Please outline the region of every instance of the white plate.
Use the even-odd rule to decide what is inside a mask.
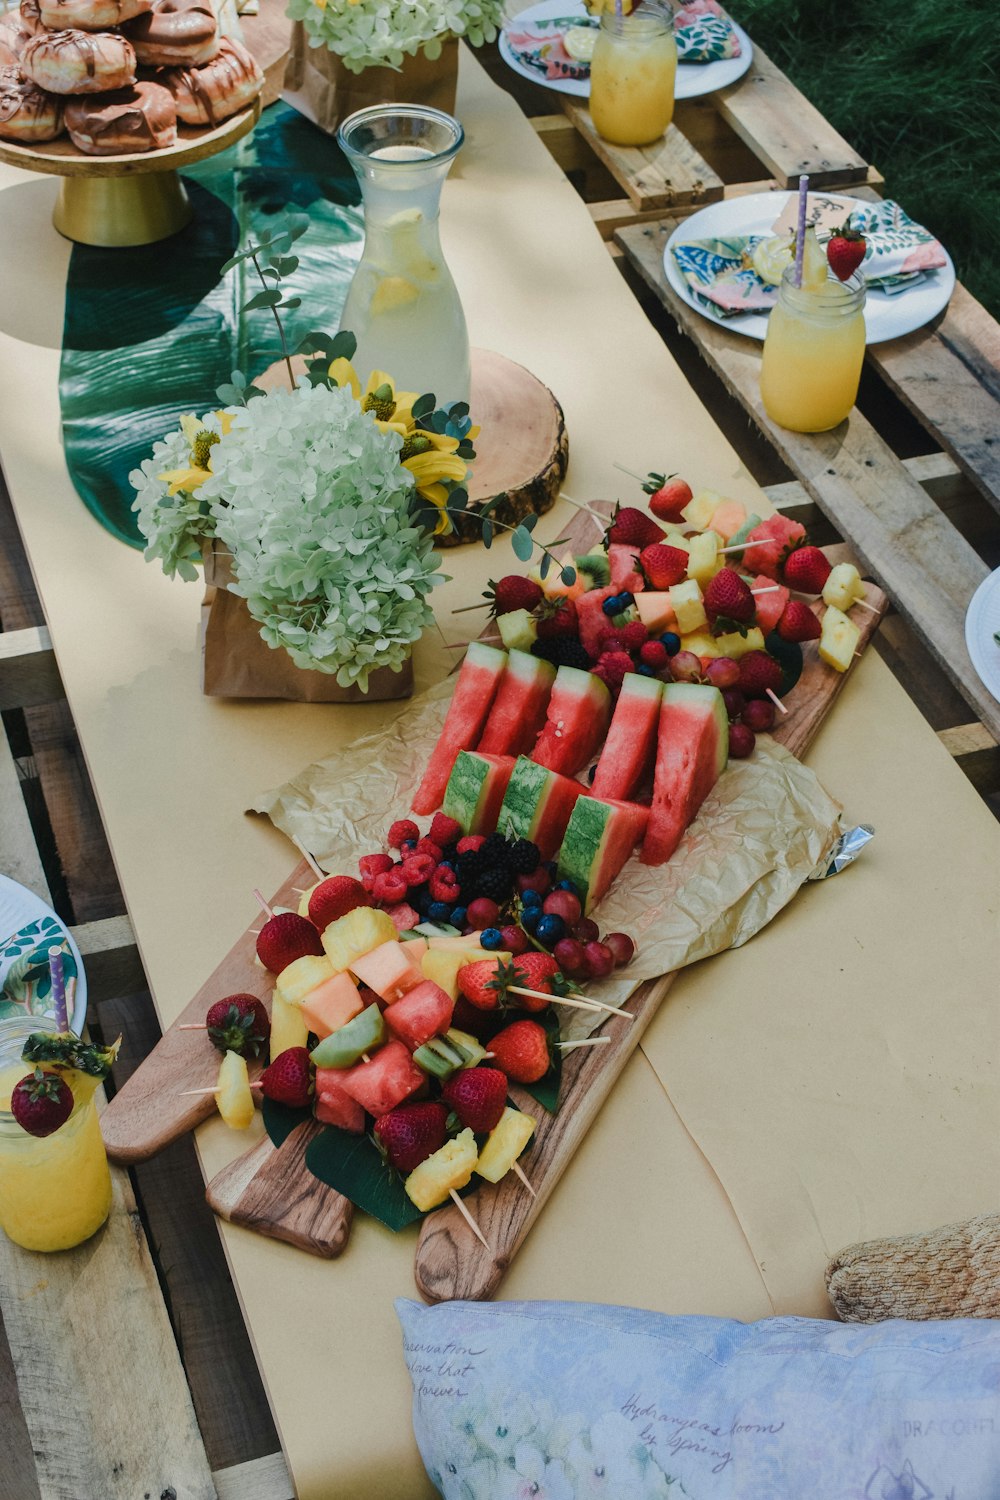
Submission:
[[[994,634],[1000,630],[1000,568],[985,579],[974,594],[967,611],[965,625],[966,645],[974,667],[982,682],[994,698],[1000,701],[1000,646],[994,639]]]
[[[671,235],[664,250],[664,270],[667,281],[689,306],[726,329],[763,341],[767,328],[768,314],[750,312],[728,317],[716,316],[693,293],[677,266],[672,250],[674,242],[770,233],[790,197],[798,196],[788,191],[756,194],[712,204],[685,219]],[[868,344],[881,343],[911,333],[936,317],[946,306],[955,287],[955,268],[946,251],[946,265],[927,274],[922,282],[895,296],[873,289],[867,293],[865,317]],[[845,216],[861,203],[844,195],[823,194],[844,206]]]
[[[87,987],[81,954],[75,942],[63,923],[47,904],[29,889],[7,877],[0,875],[0,987],[19,956],[49,946],[47,939],[59,936],[65,941],[76,969],[71,1021],[72,1028],[79,1036],[85,1023],[87,1006]],[[55,1014],[49,1005],[24,1014]],[[20,944],[12,941],[25,929],[29,929]],[[21,955],[10,951],[12,946],[22,948]]]
[[[583,19],[589,15],[585,5],[576,0],[541,0],[507,21],[499,39],[499,50],[506,63],[520,75],[546,88],[583,98],[589,98],[590,80],[547,79],[539,72],[527,66],[517,58],[507,38],[507,32],[551,17],[578,15]],[[699,65],[683,64],[678,66],[675,85],[675,99],[688,99],[710,93],[734,83],[749,69],[752,61],[752,44],[746,32],[734,23],[734,29],[741,43],[741,54],[734,59]]]

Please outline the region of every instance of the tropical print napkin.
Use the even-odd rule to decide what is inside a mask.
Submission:
[[[762,280],[752,266],[753,251],[766,236],[754,235],[696,240],[674,245],[673,253],[677,266],[698,302],[712,316],[727,318],[744,312],[768,313],[777,300],[778,288]],[[898,203],[888,200],[879,203],[859,204],[850,217],[851,226],[864,234],[869,245],[862,266],[869,288],[891,295],[899,295],[924,279],[927,273],[946,264],[946,257],[940,244],[927,230],[910,219]],[[819,232],[820,241],[829,236]]]
[[[590,78],[590,62],[571,57],[562,41],[570,27],[599,27],[599,15],[583,16],[575,14],[534,20],[528,24],[506,32],[507,42],[519,62],[548,81],[566,79],[585,81]],[[679,62],[686,64],[702,64],[740,56],[741,46],[732,24],[723,14],[716,0],[692,0],[675,14],[674,26]]]
[[[741,54],[741,44],[731,22],[724,15],[715,0],[692,0],[689,4],[683,6],[675,13],[674,26],[679,62],[685,64],[702,64],[735,58]]]

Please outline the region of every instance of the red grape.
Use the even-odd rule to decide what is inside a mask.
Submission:
[[[530,941],[524,930],[517,926],[509,925],[501,928],[502,949],[516,956],[525,953],[531,946]]]
[[[755,736],[753,730],[739,720],[729,725],[729,756],[735,759],[745,758],[752,754],[755,744]]]
[[[769,731],[773,726],[775,719],[775,707],[769,699],[754,699],[747,703],[741,714],[742,722],[757,734]]]
[[[519,892],[531,889],[536,891],[544,897],[551,887],[551,878],[547,870],[543,866],[539,866],[535,871],[528,875],[518,875],[516,879],[517,888]]]
[[[586,944],[584,951],[589,972],[593,977],[598,979],[606,977],[611,974],[615,967],[615,957],[610,947],[601,942],[591,941]]]
[[[473,900],[469,905],[467,911],[467,918],[473,930],[481,930],[495,926],[499,918],[499,907],[492,899],[479,897]]]
[[[693,652],[682,650],[671,659],[669,665],[672,676],[675,681],[688,682],[699,682],[702,678],[702,668],[700,658]]]
[[[727,715],[730,720],[738,719],[747,701],[742,691],[736,688],[723,689],[723,698]]]
[[[624,966],[631,962],[635,952],[635,945],[633,941],[627,934],[620,932],[614,932],[606,935],[603,943],[612,951],[617,966]]]
[[[720,689],[730,689],[738,683],[740,674],[738,663],[729,657],[720,657],[709,662],[705,670],[705,676],[708,682]]]
[[[572,931],[572,936],[585,944],[600,938],[600,930],[597,923],[587,917],[576,923]]]
[[[554,914],[562,917],[571,929],[582,917],[582,906],[578,896],[573,892],[564,889],[552,891],[544,898],[542,910],[546,914]]]
[[[585,950],[581,943],[571,938],[565,938],[557,942],[553,950],[553,954],[563,973],[570,977],[581,976],[585,971]]]

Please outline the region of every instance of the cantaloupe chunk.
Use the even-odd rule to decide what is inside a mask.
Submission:
[[[716,508],[724,502],[724,497],[717,492],[707,489],[695,493],[690,502],[682,509],[681,514],[689,527],[703,533],[711,524]]]
[[[654,635],[677,629],[677,620],[667,592],[644,591],[635,595],[635,607],[640,619],[650,634]]]
[[[290,1005],[299,1005],[310,990],[333,976],[335,969],[329,959],[321,956],[307,955],[295,961],[280,972],[277,978],[276,988],[282,999]]]
[[[350,967],[357,979],[367,986],[388,1003],[400,998],[405,992],[421,982],[423,978],[419,962],[408,954],[409,944],[402,944],[396,940],[383,943],[368,953],[353,960]]]
[[[352,967],[354,960],[373,950],[381,944],[396,939],[397,929],[388,913],[376,908],[358,907],[327,926],[322,935],[323,946],[335,972],[339,972]]]
[[[310,1028],[320,1039],[339,1029],[365,1008],[364,1001],[349,974],[341,972],[311,991],[302,1002],[301,1012]]]
[[[739,501],[724,498],[715,509],[711,518],[711,528],[727,542],[735,535],[746,522],[747,514],[745,506]]]

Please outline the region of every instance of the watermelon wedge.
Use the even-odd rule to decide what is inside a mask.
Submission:
[[[458,752],[474,748],[480,737],[507,663],[507,653],[479,642],[472,642],[469,647],[457,677],[452,698],[439,739],[430,759],[412,804],[412,810],[419,815],[430,814],[439,808]]]
[[[565,666],[559,668],[549,702],[546,721],[530,758],[541,765],[569,776],[583,768],[603,741],[610,717],[611,696],[604,682],[589,672]]]
[[[558,864],[558,878],[571,880],[580,895],[586,914],[598,903],[642,839],[649,819],[649,809],[630,802],[581,796],[576,802],[560,850]]]
[[[542,861],[551,859],[559,847],[575,803],[585,790],[581,783],[539,765],[531,759],[521,757],[516,762],[497,820],[497,829],[511,839],[524,838],[538,845]]]
[[[628,591],[634,594],[642,590],[644,586],[644,579],[637,566],[637,556],[641,549],[633,544],[619,543],[610,543],[608,549],[608,559],[610,570],[610,580],[616,592]]]
[[[625,675],[620,693],[592,784],[592,794],[595,798],[625,800],[631,798],[654,763],[663,687],[660,680],[630,672]]]
[[[612,621],[603,611],[603,602],[620,591],[610,584],[601,588],[589,590],[576,600],[577,618],[577,626],[581,644],[594,662],[598,659],[602,650],[600,640],[602,633],[612,628]]]
[[[445,814],[458,822],[464,834],[487,833],[495,830],[500,809],[515,763],[513,756],[491,756],[479,752],[459,751],[445,791],[442,807]]]
[[[756,622],[765,636],[775,630],[790,596],[788,589],[782,586],[775,587],[773,580],[762,573],[752,580],[751,588],[774,590],[755,595]],[[748,562],[754,567],[753,554],[761,549],[753,548],[748,555]]]
[[[669,859],[728,760],[728,719],[720,690],[707,685],[674,683],[665,685],[660,716],[653,798],[641,856],[643,863],[658,866]]]
[[[779,580],[780,564],[792,546],[804,540],[806,536],[805,528],[799,523],[779,514],[766,518],[748,532],[746,540],[757,544],[747,548],[742,556],[745,563],[774,580]]]
[[[499,686],[477,749],[479,753],[496,756],[515,756],[530,752],[545,721],[546,709],[557,670],[551,663],[520,650],[511,650],[508,654],[507,667]]]

